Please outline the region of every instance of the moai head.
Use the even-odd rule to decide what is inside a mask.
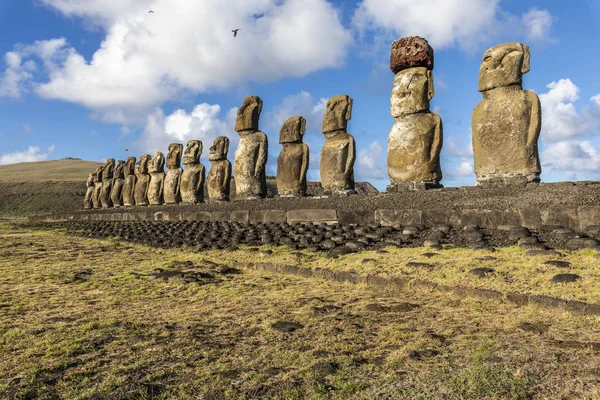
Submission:
[[[154,156],[151,160],[148,165],[148,172],[153,173],[160,172],[164,172],[164,167],[165,161],[164,154],[161,152],[155,152]]]
[[[108,158],[103,170],[102,174],[102,178],[103,180],[108,179],[112,179],[113,177],[115,163],[115,159],[113,158]]]
[[[391,113],[393,117],[398,117],[419,112],[425,110],[429,110],[429,102],[434,95],[433,75],[431,71],[423,67],[413,67],[402,71],[396,74],[394,81],[390,102],[391,106]]]
[[[115,179],[120,179],[124,178],[124,170],[125,162],[122,160],[118,160],[115,165],[113,175]]]
[[[95,171],[93,175],[94,175],[94,182],[101,182],[104,168],[104,166],[99,166]]]
[[[530,70],[530,52],[529,47],[517,42],[512,42],[499,45],[488,49],[484,54],[480,68],[478,90],[482,92],[496,88],[522,84],[522,75]]]
[[[134,157],[128,157],[124,167],[124,175],[133,175],[135,170],[136,158]]]
[[[412,36],[399,39],[393,42],[390,49],[390,69],[395,74],[406,69],[416,67],[424,67],[431,71],[434,67],[434,50],[424,38],[416,36]]]
[[[322,132],[327,133],[339,130],[347,131],[347,121],[351,119],[351,116],[353,101],[348,95],[338,95],[332,97],[328,100],[325,113],[323,119]]]
[[[201,141],[197,140],[188,140],[184,153],[183,160],[183,164],[185,165],[198,164],[200,156],[203,150],[203,145]]]
[[[254,131],[258,131],[260,113],[261,113],[263,102],[258,96],[246,96],[241,107],[237,110],[237,116],[235,128],[236,132],[240,132],[249,130]]]
[[[306,121],[303,117],[299,116],[295,116],[290,118],[285,122],[280,131],[279,144],[292,143],[301,143],[306,130]]]
[[[86,186],[89,187],[93,187],[94,185],[94,178],[95,174],[93,173],[91,174],[89,174],[87,179],[86,182]]]
[[[148,154],[145,154],[141,155],[139,160],[135,167],[135,171],[136,175],[139,175],[148,174],[149,165],[151,161],[151,156]]]
[[[183,145],[179,143],[171,143],[168,148],[168,153],[166,162],[167,168],[172,169],[180,167],[181,163],[181,159],[183,151]]]
[[[220,136],[215,139],[213,144],[209,150],[209,161],[216,161],[223,160],[227,159],[227,155],[229,147],[229,139],[224,136]]]

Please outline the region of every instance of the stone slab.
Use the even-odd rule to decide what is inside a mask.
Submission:
[[[344,225],[353,224],[364,225],[375,224],[375,212],[366,210],[362,211],[358,210],[356,211],[338,211],[338,222]]]
[[[282,223],[287,221],[286,211],[282,210],[254,210],[249,212],[249,222],[274,223]]]
[[[391,210],[376,210],[375,215],[375,221],[380,224],[389,226],[397,224],[406,225],[420,225],[422,222],[422,211],[418,210]]]
[[[309,209],[307,210],[294,210],[286,212],[286,218],[288,223],[301,222],[338,222],[337,211],[334,209]]]

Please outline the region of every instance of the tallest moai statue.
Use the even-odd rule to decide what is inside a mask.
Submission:
[[[387,189],[388,192],[422,189],[440,188],[442,176],[440,164],[440,155],[443,139],[442,121],[438,115],[430,111],[430,101],[434,94],[433,78],[434,54],[433,48],[422,37],[415,36],[399,39],[392,43],[390,54],[390,68],[395,75],[390,101],[391,114],[395,121],[388,138],[388,172],[391,182]]]
[[[472,117],[472,138],[474,157],[474,168],[478,185],[499,185],[538,182],[541,171],[537,145],[541,127],[541,110],[539,98],[534,92],[522,89],[522,75],[530,70],[530,52],[528,46],[515,42],[496,46],[486,51],[480,68],[478,90],[482,93],[483,99],[474,109]]]

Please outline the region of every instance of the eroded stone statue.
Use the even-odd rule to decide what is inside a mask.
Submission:
[[[96,170],[93,177],[94,185],[94,191],[92,196],[92,200],[93,208],[97,209],[101,208],[101,200],[100,200],[102,189],[102,177],[104,166],[99,166]]]
[[[528,46],[516,42],[502,44],[491,48],[485,52],[480,69],[478,89],[482,94],[483,100],[475,107],[472,117],[472,138],[474,157],[474,168],[478,185],[499,185],[538,182],[541,169],[538,151],[538,140],[541,128],[541,110],[539,98],[534,92],[522,89],[522,75],[530,70],[530,52]]]
[[[395,41],[391,47],[390,67],[395,76],[390,102],[391,106],[391,114],[395,121],[388,138],[388,153],[387,158],[388,172],[391,182],[387,189],[388,192],[421,189],[439,188],[442,175],[440,164],[440,156],[443,140],[443,131],[441,119],[437,114],[430,111],[430,100],[434,96],[433,73],[433,50],[425,39],[418,37],[407,37]]]
[[[325,136],[325,142],[322,148],[320,158],[320,173],[322,186],[326,194],[355,194],[354,173],[353,169],[356,156],[355,143],[354,137],[347,133],[347,123],[351,118],[353,101],[348,95],[339,95],[329,98],[323,120],[322,130]]]
[[[192,204],[203,202],[204,197],[205,167],[201,164],[199,159],[202,153],[203,145],[201,141],[197,140],[189,140],[186,145],[183,157],[183,162],[185,169],[181,178],[181,198],[183,203]]]
[[[107,208],[112,206],[110,195],[112,188],[113,176],[115,163],[115,159],[109,158],[106,163],[103,169],[102,176],[102,187],[100,196],[100,200],[102,208]]]
[[[180,187],[183,170],[181,167],[181,159],[183,152],[183,145],[179,143],[171,143],[169,146],[169,151],[167,157],[166,163],[168,170],[165,177],[164,184],[164,204],[177,204],[181,202]]]
[[[93,174],[89,174],[86,183],[86,192],[84,200],[84,209],[89,209],[93,208],[94,183],[94,174],[92,173]]]
[[[124,184],[122,192],[123,202],[123,206],[131,206],[135,204],[135,193],[136,177],[135,173],[136,163],[136,157],[128,157],[128,158],[124,166]]]
[[[229,148],[229,139],[224,136],[220,136],[215,139],[214,143],[209,150],[209,160],[211,163],[211,167],[208,173],[207,179],[207,187],[209,199],[211,201],[228,201],[230,194],[230,186],[232,170],[231,163],[227,160],[227,156]]]
[[[151,161],[151,156],[147,154],[143,154],[135,166],[135,173],[136,179],[134,196],[136,205],[146,206],[149,204],[148,197],[148,192],[151,178],[149,172],[149,165]]]
[[[288,119],[284,124],[280,131],[280,137],[279,142],[283,147],[278,158],[277,167],[276,183],[279,196],[284,197],[305,196],[307,188],[306,176],[309,163],[309,147],[301,141],[306,130],[306,120],[300,116],[296,116]]]
[[[268,155],[268,143],[267,136],[259,130],[259,119],[262,108],[262,100],[257,96],[247,96],[244,100],[242,106],[238,109],[235,129],[240,134],[240,141],[235,154],[234,173],[236,192],[236,200],[242,200],[262,198],[266,196],[267,190],[265,169]]]
[[[164,168],[165,160],[163,152],[156,152],[149,164],[148,169],[150,176],[150,182],[148,190],[148,201],[150,205],[160,205],[164,203],[164,185],[165,177]]]
[[[125,182],[124,175],[124,170],[125,162],[122,160],[118,160],[115,165],[113,175],[113,182],[110,197],[112,203],[114,207],[122,207],[123,203],[122,190]]]

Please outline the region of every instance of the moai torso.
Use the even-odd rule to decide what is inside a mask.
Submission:
[[[107,208],[113,206],[110,197],[112,188],[114,167],[115,165],[115,160],[110,157],[104,167],[102,175],[102,185],[100,199],[101,204],[102,208]]]
[[[124,185],[124,174],[123,169],[126,162],[119,160],[116,164],[114,169],[113,178],[113,182],[110,197],[112,203],[114,207],[119,207],[123,206],[122,190]]]
[[[89,209],[93,208],[93,204],[94,184],[94,174],[89,174],[86,183],[86,192],[84,200],[84,209]]]
[[[541,110],[539,98],[535,93],[522,89],[522,75],[529,71],[529,48],[519,43],[508,43],[491,48],[485,53],[480,70],[479,79],[479,89],[484,98],[474,109],[472,119],[472,133],[474,157],[474,167],[478,185],[498,185],[520,183],[538,182],[541,171],[537,145],[541,127]]]
[[[236,122],[236,130],[240,135],[240,141],[235,154],[234,175],[236,187],[236,200],[253,199],[265,197],[267,190],[265,169],[268,155],[268,143],[267,136],[262,132],[258,130],[258,122],[262,106],[262,100],[256,96],[247,96],[244,100],[242,107],[238,110],[238,114]]]
[[[328,100],[327,107],[323,119],[323,132],[325,135],[325,142],[322,148],[320,158],[320,168],[321,184],[326,194],[349,194],[356,193],[354,189],[354,172],[353,168],[356,157],[355,144],[353,136],[347,133],[347,123],[351,116],[353,101],[348,95],[339,95],[333,97]]]
[[[122,190],[123,204],[125,206],[131,206],[135,204],[135,192],[136,178],[135,171],[136,157],[129,157],[126,162],[124,168],[124,185]]]
[[[230,186],[232,171],[231,163],[227,159],[227,155],[229,147],[229,138],[222,136],[216,138],[213,145],[210,148],[209,157],[209,161],[211,161],[211,166],[206,179],[206,183],[209,199],[212,201],[228,201],[230,194]]]
[[[283,146],[278,158],[276,182],[279,196],[305,196],[307,188],[306,175],[308,169],[309,159],[309,147],[301,141],[305,131],[306,120],[302,117],[296,116],[288,119],[284,124],[280,132],[280,142]]]
[[[94,190],[93,194],[92,199],[93,208],[96,209],[101,208],[101,203],[100,199],[102,190],[102,173],[104,168],[103,166],[97,168],[93,178],[94,184]]]
[[[198,140],[190,140],[187,143],[183,158],[183,163],[185,167],[181,179],[181,198],[183,203],[193,204],[202,202],[204,197],[205,167],[200,163],[199,158],[202,152],[202,142]]]
[[[181,168],[180,163],[183,151],[183,145],[178,143],[173,143],[169,145],[169,152],[167,158],[167,166],[168,170],[165,177],[164,184],[164,200],[165,204],[177,204],[181,202],[180,190],[181,178],[184,170]]]
[[[150,175],[150,182],[148,190],[148,203],[151,205],[160,205],[164,203],[164,183],[165,179],[164,166],[164,155],[160,152],[156,152],[149,164],[148,170]]]
[[[150,176],[148,172],[148,166],[150,162],[151,158],[149,154],[143,154],[140,158],[138,162],[135,167],[136,182],[134,196],[136,205],[141,205],[146,206],[149,204],[148,199],[148,192],[150,184]]]

